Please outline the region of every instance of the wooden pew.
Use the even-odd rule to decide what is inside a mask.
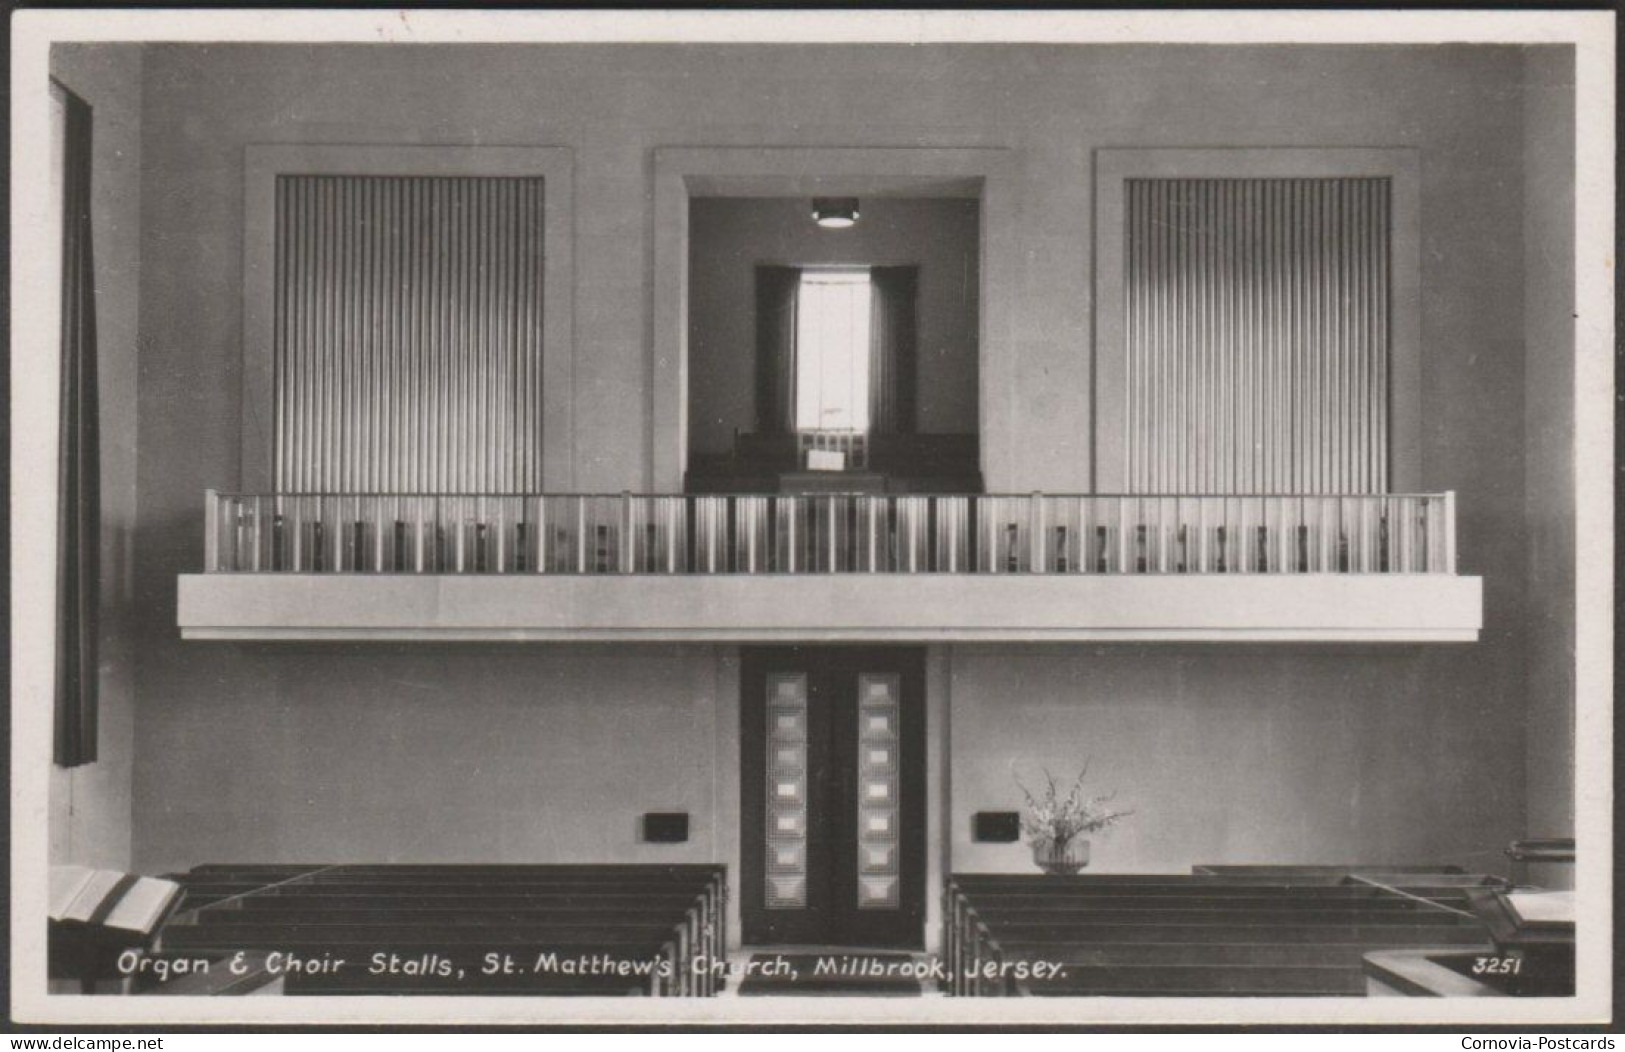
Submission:
[[[1339,881],[1356,873],[1362,874],[1411,877],[1420,876],[1467,876],[1460,866],[1440,864],[1349,863],[1345,864],[1233,865],[1201,865],[1192,867],[1192,875],[1229,877],[1250,876],[1296,880],[1316,878],[1328,878]]]
[[[1336,996],[1362,996],[1366,987],[1361,969],[1319,964],[1288,966],[1266,965],[1127,965],[1113,961],[1110,965],[1069,966],[1064,977],[1052,980],[1018,982],[1017,990],[1027,996],[1133,996],[1154,997],[1227,996],[1231,997]]]
[[[970,909],[971,898],[984,905],[995,903],[1013,908],[1070,909],[1188,908],[1205,903],[1239,908],[1265,906],[1312,911],[1371,900],[1377,893],[1368,887],[1347,887],[1325,882],[1290,884],[1271,878],[1218,879],[1180,875],[1154,876],[1100,875],[1074,878],[1031,875],[953,875],[944,891],[944,952],[950,963],[961,957],[968,964],[977,949]],[[962,968],[954,968],[949,988],[954,993],[971,993]],[[984,945],[990,940],[982,932]]]
[[[1461,909],[1467,889],[1495,879],[1426,867],[1367,867],[1367,871],[1402,885],[1354,878],[1345,867],[1249,867],[1244,870],[1177,875],[1054,877],[1031,875],[955,875],[945,883],[943,945],[950,969],[949,992],[960,995],[1262,996],[1358,996],[1364,992],[1362,958],[1371,949],[1484,944],[1485,930]],[[1061,975],[1036,977],[1021,970],[1021,962],[1048,961]]]
[[[531,937],[560,941],[567,935],[577,935],[577,929],[589,924],[599,929],[586,934],[603,950],[610,950],[627,958],[634,956],[659,956],[663,953],[673,974],[666,982],[666,988],[654,992],[688,992],[686,978],[677,975],[679,959],[694,951],[695,939],[711,919],[697,920],[671,940],[662,940],[660,946],[648,946],[647,927],[641,937],[628,941],[618,937],[626,934],[622,920],[630,920],[612,913],[608,915],[576,916],[568,932],[530,930]],[[453,987],[440,992],[592,992],[627,992],[614,989],[614,976],[603,979],[570,979],[566,977],[526,977],[521,989],[490,990],[491,984],[482,979],[466,984],[449,984]],[[358,981],[371,990],[385,989],[395,992],[434,992],[433,987],[445,987],[431,977],[369,976],[348,980],[340,991],[324,978],[314,984],[305,979],[298,979],[289,986],[292,992],[358,992]],[[457,928],[482,921],[487,930],[479,933],[482,942],[495,943],[490,936],[515,931],[512,914],[491,911],[491,902],[482,901],[487,897],[477,891],[473,894],[461,894],[449,900],[461,907]],[[380,899],[411,907],[422,907],[421,903],[410,898],[410,893],[401,899],[401,889],[380,890],[363,885],[372,896],[350,896],[355,901],[340,905],[365,910],[363,915],[344,915],[342,910],[324,912],[320,920],[347,920],[364,924],[374,919]],[[411,917],[411,909],[383,914],[389,925],[365,934],[372,942],[389,934],[391,928],[404,920],[414,920],[413,932],[431,932],[449,951],[461,933],[456,930],[440,930],[426,925],[440,925],[446,919],[444,914]],[[250,897],[234,904],[240,909],[253,901],[258,910],[279,901],[298,907],[307,891],[302,886],[298,889],[285,888],[269,898]],[[666,901],[668,919],[680,916],[695,904],[691,895]],[[583,908],[583,899],[590,898],[590,888],[576,888],[560,901],[579,913]],[[473,881],[467,875],[463,880],[449,881],[458,893],[466,893],[493,881]],[[324,937],[344,938],[347,932],[328,928],[322,932],[305,932],[320,941]],[[276,915],[273,919],[280,933],[295,918]],[[473,961],[461,961],[460,966],[467,966],[471,976],[478,974],[478,958]],[[651,899],[638,885],[627,885],[626,889],[643,899]],[[329,884],[342,892],[357,886],[330,879]],[[236,941],[255,934],[242,930],[227,930]],[[527,891],[513,886],[513,881],[498,880],[504,891]],[[613,902],[616,907],[630,906],[636,899],[620,898]],[[668,937],[672,931],[662,927],[656,929],[655,936]],[[302,951],[310,951],[310,942],[298,944]],[[430,891],[438,891],[445,881],[437,881]],[[491,925],[499,925],[500,932],[488,932]],[[666,881],[655,881],[655,886],[666,886]],[[315,894],[321,894],[325,889],[312,888]],[[562,984],[570,984],[568,989],[555,989]],[[564,881],[572,887],[581,881]],[[614,933],[606,932],[605,927],[614,928]],[[649,985],[646,978],[641,985]],[[622,988],[627,980],[621,980]]]
[[[269,954],[271,968],[293,956],[314,966],[286,974],[287,993],[592,994],[711,995],[720,984],[708,968],[696,974],[692,961],[725,959],[726,871],[712,865],[252,865],[199,865],[182,878],[194,895],[160,936],[159,952],[175,957],[243,952]],[[533,970],[537,959],[550,952],[558,962],[605,956],[630,963],[597,975]],[[395,962],[428,961],[418,971],[377,970],[374,954]],[[344,967],[324,969],[321,964],[344,958]]]

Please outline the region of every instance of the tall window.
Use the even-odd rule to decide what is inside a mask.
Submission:
[[[916,423],[916,306],[920,269],[914,265],[820,267],[805,268],[762,264],[756,268],[756,399],[758,431],[765,433],[835,431],[880,434],[914,433]]]
[[[536,492],[542,489],[543,179],[534,177],[410,177],[287,175],[277,177],[274,334],[274,478],[284,492],[502,493]]]
[[[1125,182],[1124,253],[1127,488],[1140,493],[1243,493],[1384,492],[1389,473],[1391,189],[1389,178],[1130,178]]]
[[[805,270],[801,276],[797,298],[795,430],[801,431],[830,430],[866,432],[870,427],[869,396],[871,328],[871,283],[868,268]]]

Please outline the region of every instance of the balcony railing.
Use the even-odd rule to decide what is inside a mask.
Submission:
[[[1049,494],[969,496],[815,494],[811,495],[245,495],[208,492],[206,571],[222,573],[373,574],[699,574],[937,573],[942,574],[1454,574],[1455,568],[1455,494],[1415,495],[1114,496]]]

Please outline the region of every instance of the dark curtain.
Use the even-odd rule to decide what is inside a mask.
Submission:
[[[870,274],[872,292],[869,406],[870,431],[877,434],[911,434],[916,431],[917,415],[916,396],[917,350],[916,300],[919,269],[915,266],[873,267]]]
[[[798,268],[760,264],[756,269],[756,399],[757,431],[763,433],[788,433],[794,428],[795,380],[796,306],[800,272]]]
[[[97,623],[99,584],[99,479],[96,342],[90,200],[92,132],[90,106],[65,90],[64,196],[62,274],[60,431],[59,462],[57,658],[55,679],[54,758],[57,765],[74,766],[95,762],[97,754]]]

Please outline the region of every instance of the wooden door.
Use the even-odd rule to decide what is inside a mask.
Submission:
[[[924,655],[920,648],[793,647],[746,649],[742,660],[741,913],[745,943],[909,947],[923,945],[925,832]]]

